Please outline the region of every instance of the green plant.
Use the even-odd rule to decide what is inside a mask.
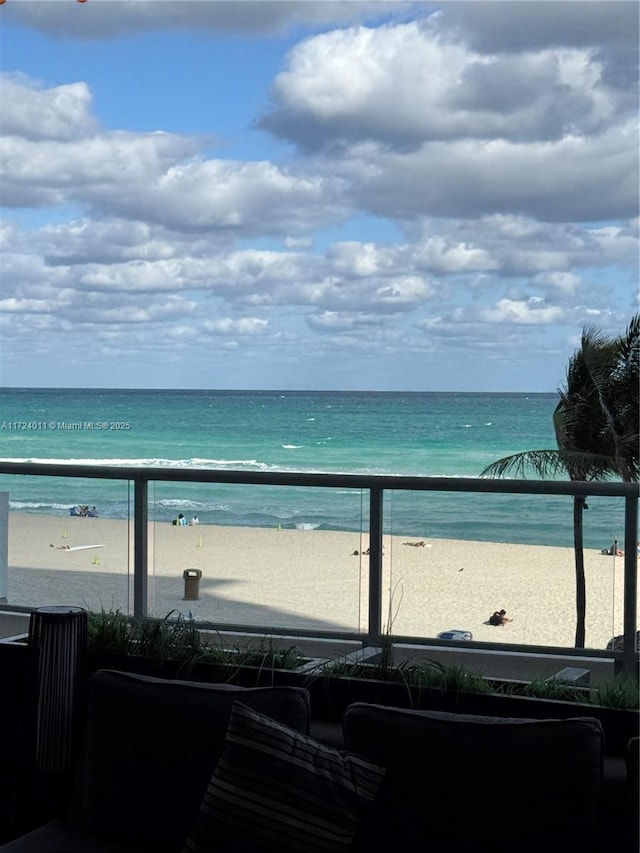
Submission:
[[[640,696],[638,680],[625,675],[619,675],[610,680],[589,688],[582,688],[558,681],[546,679],[534,679],[523,687],[523,695],[532,696],[537,698],[589,704],[596,706],[623,709],[640,710]]]
[[[146,656],[158,662],[169,660],[178,661],[189,667],[196,663],[204,663],[238,667],[248,666],[264,670],[292,670],[303,663],[302,651],[296,646],[278,647],[271,638],[263,638],[248,647],[231,646],[220,637],[204,639],[194,620],[172,611],[162,619],[146,619],[137,621],[118,610],[103,610],[88,613],[88,646],[90,651]],[[639,680],[621,675],[592,688],[584,688],[545,678],[534,679],[528,683],[494,683],[483,675],[459,665],[446,665],[433,660],[417,663],[408,660],[392,666],[392,641],[390,631],[387,627],[379,660],[374,663],[348,661],[340,659],[326,663],[309,677],[311,681],[320,676],[343,676],[400,684],[408,688],[431,688],[444,692],[513,695],[591,704],[605,707],[640,710]]]
[[[302,653],[299,647],[293,646],[286,648],[281,648],[273,644],[273,639],[263,640],[257,648],[249,647],[238,652],[242,665],[257,667],[261,669],[282,669],[291,670],[301,665],[303,661]]]
[[[462,665],[445,665],[435,661],[430,661],[423,664],[412,664],[407,662],[399,667],[406,682],[412,686],[425,687],[460,693],[492,693],[492,687],[482,674],[465,669]]]
[[[321,669],[318,674],[332,676],[343,676],[353,678],[359,678],[386,681],[394,681],[394,676],[395,668],[391,667],[384,663],[376,663],[354,662],[343,660],[337,660],[326,663]]]
[[[429,688],[447,691],[474,693],[492,693],[491,685],[481,674],[470,671],[459,665],[446,665],[433,661],[418,664],[407,661],[392,667],[383,656],[379,663],[353,663],[339,660],[328,663],[322,670],[323,674],[370,679],[402,684],[408,687]]]
[[[199,630],[193,620],[187,620],[180,614],[172,618],[176,611],[172,611],[160,620],[145,619],[134,623],[133,635],[137,654],[159,660],[170,660],[193,663],[202,657],[203,645]]]
[[[591,703],[605,707],[635,710],[640,710],[640,685],[638,679],[625,675],[619,675],[610,680],[594,687],[591,694]]]
[[[263,638],[245,647],[233,646],[223,643],[221,639],[214,643],[208,642],[203,645],[201,662],[241,666],[247,666],[262,669],[285,669],[290,670],[300,666],[303,662],[302,651],[296,646],[282,648],[274,644],[272,639]]]
[[[589,701],[590,692],[588,688],[581,688],[564,682],[551,679],[539,678],[534,679],[524,686],[523,691],[524,695],[542,699],[558,700],[563,701],[584,703]]]
[[[133,654],[134,644],[131,634],[132,620],[119,610],[107,610],[103,608],[100,612],[88,612],[88,647],[90,651],[101,652],[117,652],[125,654]]]
[[[445,692],[490,694],[508,696],[518,696],[595,705],[605,707],[636,710],[640,710],[639,680],[621,675],[592,688],[577,687],[568,683],[546,678],[537,678],[527,683],[494,683],[483,675],[458,665],[445,665],[435,661],[417,664],[407,660],[397,666],[390,666],[384,657],[379,663],[357,663],[341,660],[329,662],[321,670],[322,675],[368,679],[403,684],[409,688],[430,688]]]
[[[168,660],[177,661],[189,666],[199,663],[240,666],[249,666],[272,669],[293,669],[302,663],[302,654],[298,647],[281,648],[275,645],[272,639],[263,639],[256,645],[245,648],[229,646],[223,642],[221,637],[204,639],[195,621],[173,610],[161,619],[149,619],[136,620],[117,610],[89,612],[88,646],[90,651],[101,652],[107,651],[147,657],[157,662]]]

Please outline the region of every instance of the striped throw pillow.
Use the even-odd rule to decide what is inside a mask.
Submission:
[[[211,853],[223,850],[238,853],[340,853],[350,849],[361,822],[372,804],[384,776],[385,769],[354,754],[344,753],[320,743],[263,715],[236,701],[233,706],[224,748],[201,805],[200,811],[183,853]]]

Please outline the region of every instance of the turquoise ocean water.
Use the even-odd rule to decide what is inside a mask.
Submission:
[[[555,447],[551,416],[558,397],[554,394],[223,391],[183,390],[1,389],[0,394],[0,459],[243,470],[475,477],[494,459],[523,450]],[[407,535],[562,545],[572,545],[572,502],[570,498],[385,492],[385,532]],[[358,530],[367,528],[366,496],[352,490],[158,483],[151,490],[151,519],[170,520],[180,511],[211,524]],[[9,491],[11,510],[66,515],[73,504],[96,505],[101,517],[127,517],[132,511],[132,494],[127,482],[0,476],[0,490]],[[591,499],[585,518],[585,541],[590,548],[608,546],[614,537],[623,538],[623,502],[617,499]]]

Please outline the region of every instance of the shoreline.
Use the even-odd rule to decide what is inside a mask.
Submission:
[[[231,527],[204,524],[182,527],[166,522],[149,522],[149,611],[160,618],[173,611],[214,623],[269,627],[351,631],[363,630],[368,611],[368,534],[310,529]],[[471,631],[474,641],[572,647],[575,633],[575,574],[573,549],[564,547],[387,535],[383,536],[383,621],[398,635],[427,636],[454,629]],[[8,604],[35,606],[72,603],[92,610],[109,609],[132,610],[133,594],[133,527],[127,520],[9,512]],[[613,636],[623,633],[623,559],[585,550],[585,571],[587,582],[587,646],[602,649]],[[200,600],[184,601],[184,569],[201,570]],[[485,624],[493,611],[504,608],[513,622],[499,628]],[[422,541],[426,546],[412,547],[405,543]]]

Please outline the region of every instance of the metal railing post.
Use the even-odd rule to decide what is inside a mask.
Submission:
[[[624,673],[630,676],[635,675],[636,669],[637,598],[637,556],[638,534],[638,503],[636,497],[629,496],[625,497],[625,531],[624,580],[624,616],[623,629],[624,645],[622,667]]]
[[[370,512],[369,573],[369,610],[368,643],[374,646],[380,646],[382,639],[382,534],[383,510],[383,490],[379,488],[370,488]]]
[[[147,615],[148,603],[148,479],[139,471],[134,481],[134,609],[134,617],[138,619]]]

